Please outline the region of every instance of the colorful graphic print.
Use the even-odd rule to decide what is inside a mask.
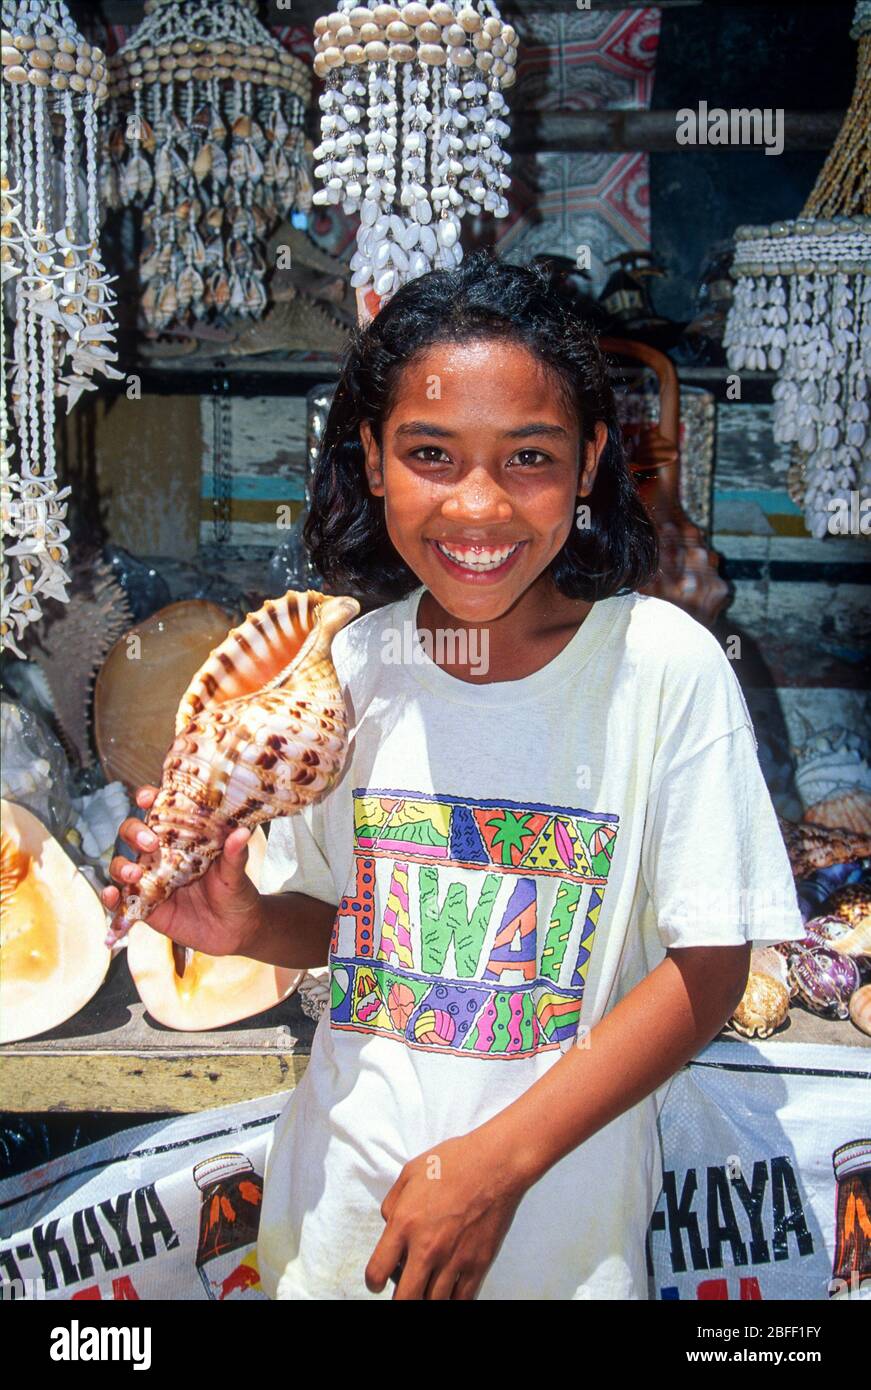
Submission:
[[[516,1059],[557,1046],[576,1035],[588,967],[618,832],[619,816],[566,808],[368,788],[353,791],[355,837],[353,877],[338,907],[330,948],[332,1028],[376,1033],[438,1052]]]

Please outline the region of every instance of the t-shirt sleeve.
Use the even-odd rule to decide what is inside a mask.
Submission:
[[[708,741],[703,747],[669,767],[656,783],[648,802],[642,851],[642,874],[654,908],[660,940],[666,948],[799,939],[805,934],[790,863],[759,762],[752,725],[745,723]]]
[[[265,893],[299,892],[333,905],[338,902],[333,876],[327,857],[323,803],[316,803],[291,816],[276,819],[270,823],[267,846],[261,873],[260,888]]]

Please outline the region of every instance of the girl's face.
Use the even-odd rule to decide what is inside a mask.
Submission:
[[[393,409],[383,422],[383,463],[368,423],[360,425],[370,492],[384,497],[387,532],[398,553],[446,611],[468,622],[485,622],[501,616],[535,582],[563,546],[574,523],[576,506],[592,489],[608,428],[599,421],[594,442],[582,446],[577,416],[564,404],[555,384],[536,357],[519,344],[484,339],[465,344],[438,344],[404,368]]]

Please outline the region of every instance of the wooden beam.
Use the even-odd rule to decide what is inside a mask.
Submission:
[[[738,150],[764,154],[764,145],[678,144],[676,138],[678,123],[676,111],[662,110],[638,111],[540,112],[533,110],[511,110],[512,135],[504,142],[511,153],[599,151],[632,152],[636,151],[692,153],[701,149],[717,151]],[[785,111],[783,122],[784,150],[828,150],[835,140],[845,115],[844,111]]]

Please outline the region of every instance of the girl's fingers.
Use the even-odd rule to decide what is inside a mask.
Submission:
[[[388,1225],[382,1234],[368,1263],[364,1272],[364,1279],[369,1292],[380,1292],[384,1287],[388,1279],[397,1272],[397,1268],[402,1262],[406,1253],[404,1240],[392,1226]]]
[[[120,900],[120,890],[114,887],[110,886],[100,891],[100,898],[103,905],[108,911],[114,912]]]
[[[224,844],[222,854],[217,864],[218,875],[223,886],[230,890],[237,890],[243,885],[248,854],[247,847],[251,832],[246,827],[241,827],[231,832]]]
[[[475,1298],[482,1279],[482,1275],[472,1272],[464,1272],[459,1277],[453,1289],[451,1301],[470,1301]]]
[[[147,828],[142,821],[134,817],[129,817],[123,822],[119,831],[119,837],[128,845],[137,851],[148,852],[155,850],[158,842],[154,833]]]
[[[424,1295],[425,1299],[429,1301],[450,1301],[453,1296],[453,1292],[461,1273],[454,1264],[449,1264],[439,1271],[434,1272],[431,1276]]]
[[[121,855],[117,855],[112,858],[109,868],[109,876],[119,883],[136,883],[141,876],[142,870],[140,865]]]
[[[147,784],[137,789],[135,800],[138,806],[143,809],[149,809],[153,803],[158,793],[158,788]]]
[[[243,848],[247,845],[252,832],[246,827],[239,827],[231,832],[224,844],[223,849],[223,854],[235,862],[240,859],[244,860],[242,853]]]

